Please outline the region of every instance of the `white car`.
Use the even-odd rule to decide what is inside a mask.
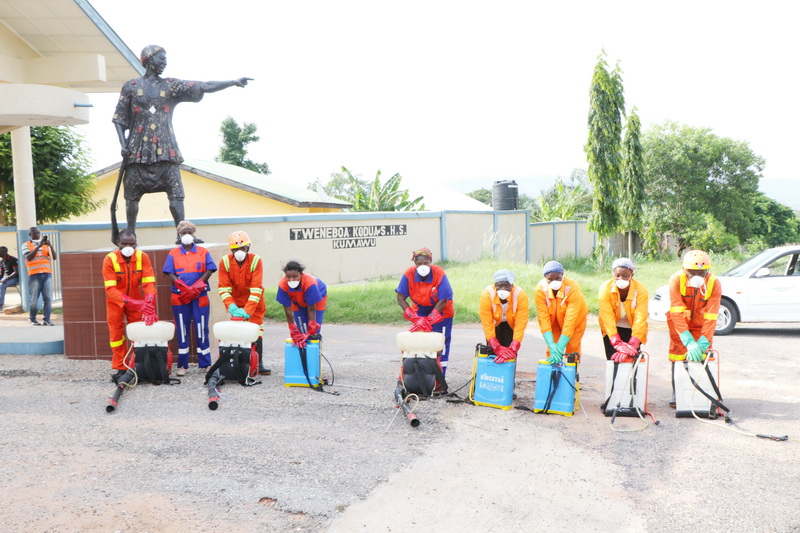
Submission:
[[[767,249],[724,273],[717,276],[722,285],[722,298],[715,333],[717,335],[725,335],[732,332],[737,322],[800,322],[800,244]],[[665,321],[669,304],[669,289],[665,284],[656,291],[649,303],[650,319]]]

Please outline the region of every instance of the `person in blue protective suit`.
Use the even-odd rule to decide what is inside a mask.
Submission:
[[[197,338],[197,357],[199,369],[204,369],[211,366],[209,332],[210,311],[208,293],[208,280],[217,268],[208,250],[195,244],[194,236],[196,229],[195,225],[188,221],[181,221],[176,228],[182,245],[170,251],[165,261],[163,271],[173,282],[171,301],[175,321],[178,344],[178,369],[176,375],[181,376],[185,375],[189,362],[189,344],[192,330],[189,326],[193,323]]]
[[[543,272],[544,278],[536,288],[534,297],[540,329],[548,348],[548,363],[560,363],[565,354],[576,353],[580,359],[582,337],[586,328],[588,309],[585,299],[577,282],[566,277],[563,265],[556,261],[550,261],[544,265]]]
[[[323,281],[312,275],[304,273],[305,267],[296,261],[290,261],[283,267],[284,277],[279,281],[276,301],[284,306],[285,315],[293,343],[301,348],[305,347],[308,337],[316,334],[320,334],[327,302],[327,288]]]
[[[421,248],[412,252],[412,260],[414,264],[405,271],[396,290],[398,303],[403,310],[404,317],[413,324],[409,331],[434,331],[443,333],[445,337],[445,348],[439,357],[442,373],[446,374],[449,357],[452,328],[454,314],[453,301],[453,292],[445,272],[441,267],[432,264],[432,252],[427,248]],[[411,298],[411,305],[406,299]]]

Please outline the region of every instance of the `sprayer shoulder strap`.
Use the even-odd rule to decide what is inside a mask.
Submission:
[[[434,359],[433,365],[434,369],[434,373],[437,381],[439,382],[441,391],[443,393],[447,393],[448,387],[443,373],[439,363],[438,359]]]
[[[611,389],[609,392],[609,395],[604,402],[600,406],[601,411],[605,411],[606,408],[609,402],[612,397],[614,392],[614,388],[618,371],[618,363],[614,361]]]
[[[311,382],[308,370],[307,352],[306,348],[302,348],[298,348],[299,353],[304,374],[308,384],[310,388],[315,390],[322,391],[322,384],[313,385]]]
[[[427,380],[425,378],[425,374],[423,373],[422,366],[419,361],[419,358],[415,356],[414,359],[414,369],[416,378],[422,393],[424,397],[428,397],[432,394],[432,390],[428,390],[427,384]]]
[[[722,410],[726,413],[729,413],[730,409],[725,406],[722,402],[721,394],[720,393],[715,380],[710,370],[707,365],[705,367],[710,383],[717,397],[715,398],[708,394],[695,380],[692,376],[689,370],[687,361],[684,361],[684,367],[693,386],[710,401],[713,406]]]

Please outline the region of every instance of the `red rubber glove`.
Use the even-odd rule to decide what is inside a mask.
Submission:
[[[488,340],[488,343],[492,349],[493,353],[498,356],[499,352],[499,351],[502,346],[498,340],[497,338],[492,338]]]
[[[636,337],[632,336],[629,341],[628,343],[632,348],[638,352],[641,344],[641,340]]]
[[[515,359],[516,355],[510,348],[501,346],[496,352],[496,356],[494,362],[498,364],[506,362]]]
[[[426,317],[418,317],[414,322],[414,324],[408,330],[412,332],[420,331],[424,332],[428,332],[432,331],[432,326],[428,321]]]
[[[192,290],[186,283],[179,279],[178,279],[173,282],[175,287],[179,290],[178,299],[180,304],[187,304],[194,298],[190,297]]]
[[[189,301],[197,299],[201,295],[202,291],[206,289],[206,284],[204,280],[198,279],[189,289]]]
[[[615,352],[611,357],[611,361],[618,363],[622,363],[629,362],[629,356],[626,354],[619,352]]]
[[[627,343],[623,342],[618,334],[613,334],[615,335],[609,337],[611,343],[617,352],[633,357],[637,355],[637,351]]]
[[[293,342],[293,346],[297,346],[299,348],[305,348],[306,335],[299,331],[295,323],[289,325],[290,335]]]
[[[440,322],[444,320],[443,316],[435,309],[433,309],[426,318],[428,322],[432,325]]]
[[[145,294],[144,305],[142,308],[143,320],[148,327],[157,321],[158,321],[155,305],[155,294]]]
[[[145,305],[145,301],[141,300],[133,299],[127,296],[123,295],[123,303],[124,307],[130,310],[137,311],[141,311]]]
[[[314,322],[313,320],[308,322],[308,328],[307,330],[309,335],[314,335],[318,333],[320,329],[320,325],[315,321]]]
[[[521,342],[515,340],[510,343],[509,349],[513,351],[515,355],[519,353],[518,352],[521,346]]]
[[[408,306],[404,311],[404,318],[407,320],[411,322],[415,322],[419,317],[412,307]]]

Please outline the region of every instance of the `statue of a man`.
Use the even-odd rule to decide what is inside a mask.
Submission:
[[[127,227],[133,230],[136,225],[140,199],[145,193],[166,192],[169,200],[169,208],[176,225],[185,218],[184,207],[184,192],[179,166],[183,159],[173,132],[172,117],[175,106],[181,102],[199,102],[205,94],[222,90],[233,86],[244,87],[251,78],[242,77],[234,80],[201,82],[160,77],[167,64],[165,49],[159,46],[151,45],[143,48],[140,59],[146,70],[144,76],[127,81],[123,86],[113,119],[120,141],[124,170],[124,197],[126,201]]]

